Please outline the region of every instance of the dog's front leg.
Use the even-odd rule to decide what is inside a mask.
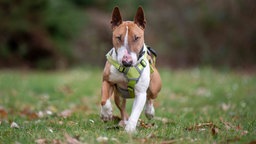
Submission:
[[[110,98],[113,92],[113,87],[109,82],[104,80],[102,84],[102,88],[101,93],[102,97],[101,102],[101,117],[103,121],[107,121],[112,119],[112,108],[110,100]]]
[[[138,94],[137,92],[133,105],[131,115],[129,119],[125,128],[125,129],[128,133],[132,133],[136,131],[136,126],[141,113],[144,107],[146,100],[146,92],[139,92]]]

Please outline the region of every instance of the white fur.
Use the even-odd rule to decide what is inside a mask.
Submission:
[[[130,53],[130,54],[132,58],[133,62],[133,64],[131,65],[135,66],[137,62],[137,54],[133,52]]]
[[[145,107],[145,114],[147,118],[148,120],[149,118],[149,120],[153,118],[155,114],[155,110],[152,102],[151,104],[149,101],[147,101]]]
[[[117,83],[118,84],[123,83],[127,83],[128,82],[124,75],[118,71],[115,67],[111,65],[110,69],[110,73],[111,73],[109,77],[109,81],[113,83]]]
[[[124,47],[128,48],[128,29],[129,29],[127,25],[126,27],[126,33],[124,39]]]
[[[107,121],[112,119],[113,114],[112,113],[112,106],[109,98],[108,100],[107,100],[105,105],[101,106],[101,118],[104,120],[102,121]]]
[[[122,64],[122,60],[125,54],[126,52],[127,54],[127,50],[125,46],[121,46],[121,47],[117,49],[117,60],[119,64]]]

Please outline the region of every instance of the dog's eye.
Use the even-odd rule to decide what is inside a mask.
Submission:
[[[134,37],[134,41],[136,41],[141,37],[139,37],[135,35]]]
[[[116,37],[118,40],[119,41],[123,40],[122,39],[121,35]]]

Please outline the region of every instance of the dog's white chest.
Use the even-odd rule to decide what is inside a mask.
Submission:
[[[119,72],[114,66],[111,66],[110,69],[109,81],[113,83],[118,85],[119,86],[123,88],[127,87],[127,83],[128,83],[127,79],[124,75],[124,74]]]

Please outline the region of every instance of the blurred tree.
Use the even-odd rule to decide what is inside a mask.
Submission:
[[[0,26],[0,67],[18,66],[27,67],[44,68],[42,69],[49,68],[62,67],[67,65],[67,61],[71,59],[72,55],[72,50],[68,46],[74,35],[78,30],[80,25],[82,25],[83,19],[81,13],[67,0],[36,0],[32,1],[28,0],[0,0],[0,17],[1,21]]]
[[[103,65],[105,61],[105,53],[112,47],[111,32],[109,23],[111,18],[111,12],[114,6],[119,6],[121,10],[124,20],[133,20],[134,15],[139,5],[143,6],[145,11],[147,22],[146,32],[145,36],[147,44],[151,46],[157,50],[159,55],[158,61],[160,65],[174,67],[186,67],[202,65],[207,65],[219,67],[230,67],[247,68],[256,67],[256,22],[255,13],[256,1],[252,0],[221,0],[209,1],[195,0],[189,1],[185,0],[169,1],[168,0],[156,1],[151,0],[145,1],[141,0],[119,1],[97,0],[1,0],[0,3],[0,67],[13,67],[52,68],[59,68],[78,63],[83,64]]]
[[[256,51],[255,47],[256,33],[256,19],[254,15],[256,8],[256,1],[250,0],[228,0],[224,1],[220,0],[210,1],[191,1],[182,0],[178,1],[166,1],[162,2],[154,1],[150,9],[155,10],[155,12],[150,12],[149,15],[151,21],[150,26],[153,29],[152,34],[149,38],[160,52],[160,58],[166,65],[176,67],[182,67],[202,65],[209,65],[219,67],[224,67],[249,68],[256,66]]]

